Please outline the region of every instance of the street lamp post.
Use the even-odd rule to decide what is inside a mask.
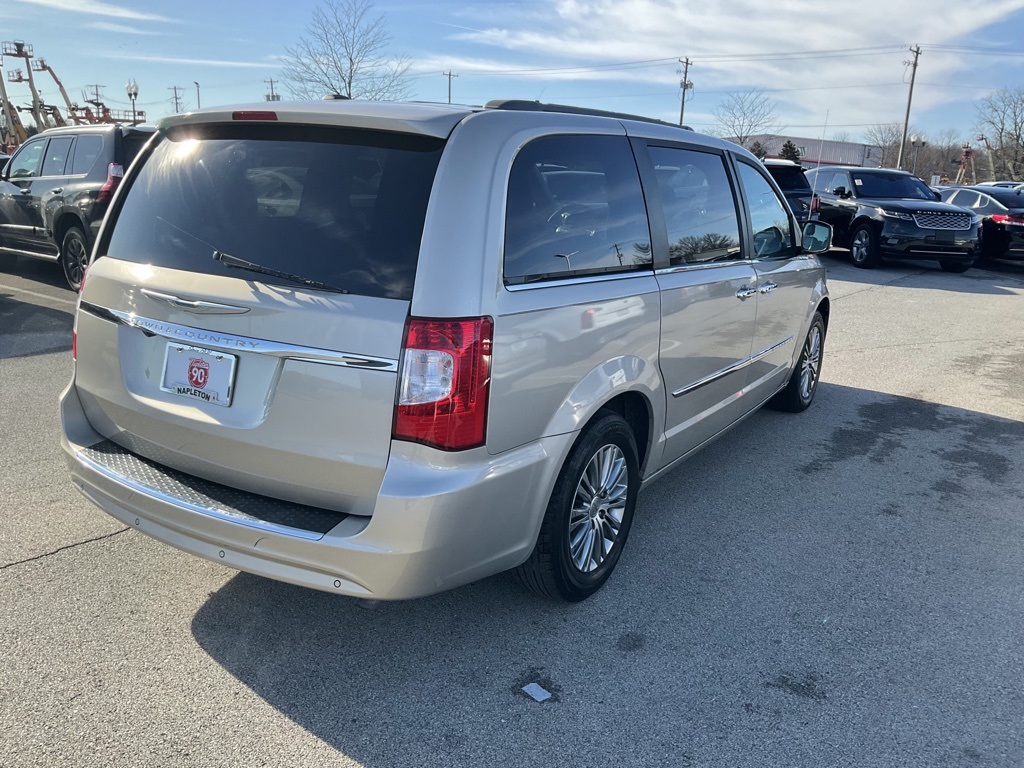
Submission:
[[[912,173],[916,175],[919,154],[922,147],[926,146],[927,142],[922,138],[920,138],[915,135],[911,135],[911,145],[915,149]]]
[[[137,125],[136,101],[139,93],[139,87],[133,77],[126,85],[126,92],[132,104],[132,124]]]
[[[197,81],[193,81],[196,89],[197,109],[201,109],[200,96],[200,85]]]

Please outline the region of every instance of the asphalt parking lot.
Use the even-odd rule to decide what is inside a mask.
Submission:
[[[879,766],[1024,766],[1024,265],[1007,264],[951,276],[929,262],[856,271],[838,250],[825,257],[834,302],[818,399],[805,415],[761,412],[643,493],[624,559],[603,592],[581,605],[539,601],[503,575],[425,600],[367,608],[349,599],[271,582],[197,559],[126,530],[71,489],[60,453],[56,398],[69,379],[73,299],[53,266],[25,261],[0,277],[0,669],[0,766],[535,766]],[[520,690],[535,681],[554,694],[539,704]]]

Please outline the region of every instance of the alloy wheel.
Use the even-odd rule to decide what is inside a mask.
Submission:
[[[628,491],[628,474],[625,456],[617,445],[609,444],[599,449],[592,457],[579,480],[573,499],[569,522],[569,549],[573,564],[581,572],[593,572],[603,563],[617,542],[625,513]]]
[[[821,330],[817,325],[813,325],[806,340],[800,362],[800,394],[805,401],[810,399],[814,391],[819,375],[821,356],[821,345],[822,337]]]

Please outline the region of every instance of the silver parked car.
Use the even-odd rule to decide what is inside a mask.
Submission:
[[[270,578],[353,596],[394,600],[430,594],[510,569],[539,594],[582,600],[604,584],[623,551],[640,489],[764,404],[795,412],[810,406],[818,381],[830,308],[823,268],[814,254],[830,247],[831,229],[814,221],[801,233],[779,190],[756,159],[738,146],[653,120],[530,102],[493,102],[485,107],[336,101],[208,110],[168,118],[125,178],[100,233],[76,315],[73,380],[62,395],[63,444],[73,480],[87,497],[130,527],[194,554]]]

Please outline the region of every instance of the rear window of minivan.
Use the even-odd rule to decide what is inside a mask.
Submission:
[[[315,126],[231,124],[174,127],[156,144],[128,184],[106,245],[100,242],[100,256],[207,274],[224,275],[273,284],[296,285],[286,278],[238,270],[212,258],[215,251],[358,295],[410,299],[428,199],[443,146],[443,140],[402,134]]]

